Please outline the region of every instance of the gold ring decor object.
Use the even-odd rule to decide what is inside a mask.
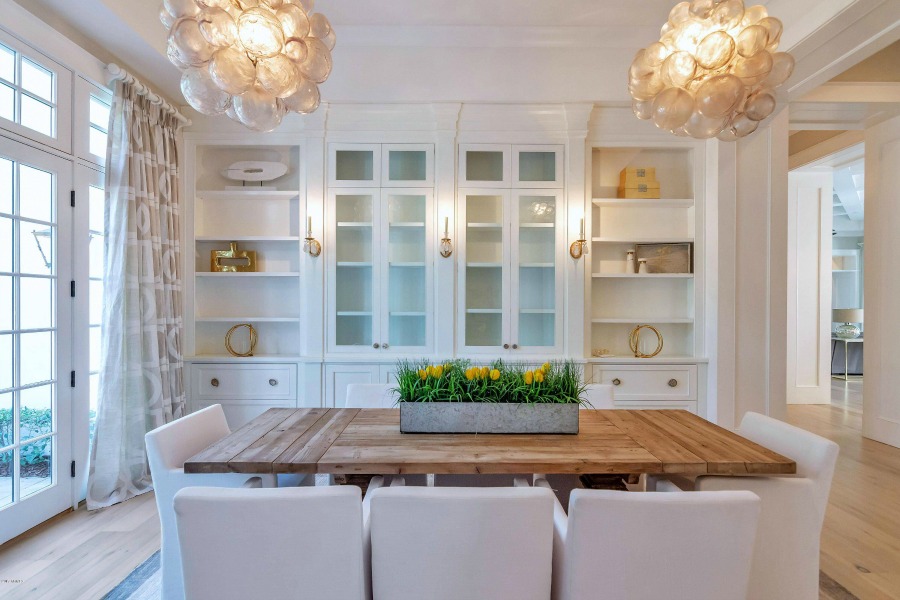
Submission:
[[[646,325],[639,325],[633,329],[630,335],[630,347],[633,353],[636,358],[652,358],[659,354],[663,348],[663,337],[659,331],[653,326],[644,324]],[[640,339],[640,332],[644,329],[648,329],[654,332],[657,336],[658,344],[654,352],[650,354],[645,354],[639,351]]]
[[[225,342],[226,349],[232,356],[239,357],[249,357],[253,356],[253,352],[258,341],[257,330],[249,323],[241,323],[230,328],[226,335]],[[248,351],[244,353],[237,352],[231,345],[231,337],[235,331],[244,327],[248,328],[250,342]]]

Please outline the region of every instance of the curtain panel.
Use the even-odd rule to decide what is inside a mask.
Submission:
[[[108,506],[153,489],[144,443],[145,433],[185,414],[182,343],[183,315],[180,252],[181,226],[178,161],[180,146],[177,119],[136,91],[133,85],[118,81],[111,111],[107,153],[105,225],[107,230],[104,264],[105,281],[98,407],[88,483],[87,506],[91,510]]]

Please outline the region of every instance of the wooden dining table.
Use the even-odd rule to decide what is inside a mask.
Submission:
[[[578,434],[571,435],[517,434],[400,434],[398,409],[274,408],[270,409],[185,462],[186,473],[309,473],[336,474],[482,474],[515,473],[590,474],[612,473],[766,475],[796,473],[796,462],[684,410],[581,410]]]

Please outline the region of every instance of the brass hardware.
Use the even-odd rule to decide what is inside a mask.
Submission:
[[[237,242],[230,242],[230,250],[215,250],[211,251],[211,257],[210,270],[213,272],[256,272],[256,251],[238,250]]]
[[[673,387],[671,388],[677,387],[678,383],[678,382],[675,378],[671,379],[668,382],[669,387]]]
[[[512,347],[513,350],[518,349],[518,344],[513,344]]]
[[[268,381],[270,386],[277,386],[278,384],[278,380],[273,378]]]
[[[629,337],[630,347],[636,358],[652,358],[659,354],[663,348],[663,338],[659,331],[654,327],[650,325],[639,325],[633,329]],[[658,342],[657,348],[650,354],[645,354],[639,350],[640,336],[640,332],[644,329],[648,329],[652,331],[656,334]]]
[[[211,378],[210,384],[214,387],[218,387],[219,385],[219,381],[217,378],[213,378],[212,380]]]
[[[307,253],[312,257],[318,257],[321,253],[322,247],[319,241],[312,237],[308,237],[304,240],[303,251]]]
[[[440,242],[439,250],[442,257],[447,258],[451,256],[453,252],[452,240],[448,237],[443,237]]]
[[[503,348],[505,349],[509,349],[509,344],[503,344]]]
[[[388,343],[384,343],[382,346],[383,349],[387,349],[389,348],[389,344]]]
[[[254,327],[248,323],[242,323],[234,326],[227,332],[225,342],[226,349],[232,356],[239,357],[248,357],[253,356],[253,351],[257,343],[258,339],[257,333]],[[247,327],[249,334],[249,349],[243,353],[238,352],[232,347],[231,338],[234,332],[238,329],[243,327]]]
[[[615,386],[620,386],[622,382],[621,381],[619,378],[616,378],[612,380],[612,384]]]
[[[380,348],[380,344],[378,343],[374,343],[373,346],[373,348],[377,349]]]
[[[578,260],[583,257],[583,255],[587,253],[586,251],[587,247],[587,239],[578,239],[571,244],[569,248],[569,254],[573,259]]]

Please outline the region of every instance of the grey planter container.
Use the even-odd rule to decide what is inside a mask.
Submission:
[[[402,433],[492,433],[515,434],[529,433],[538,434],[577,434],[579,429],[579,404],[510,404],[443,402],[400,402],[400,429]]]

